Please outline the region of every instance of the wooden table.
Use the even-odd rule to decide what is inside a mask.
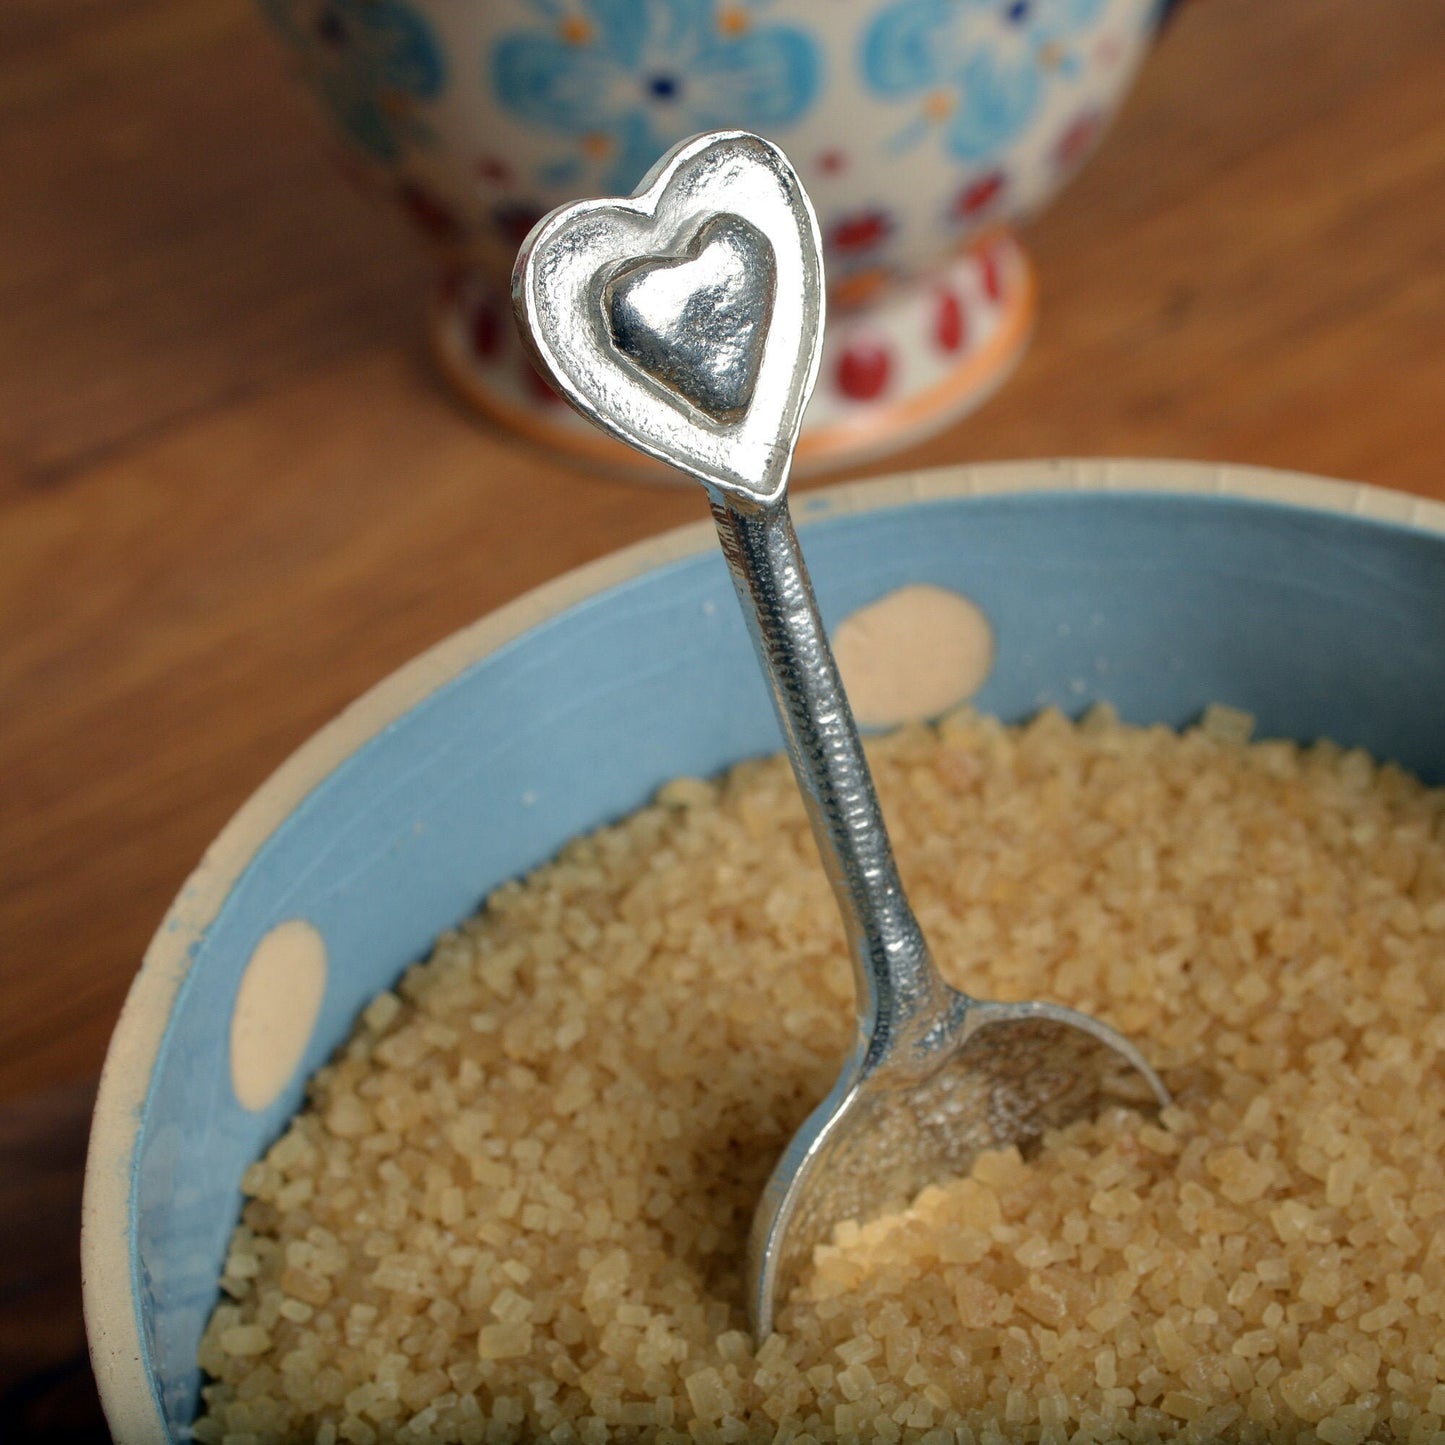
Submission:
[[[86,1114],[109,1031],[150,933],[209,839],[270,770],[340,706],[427,644],[548,577],[638,537],[703,515],[701,494],[580,476],[479,423],[448,396],[426,359],[420,325],[429,267],[398,217],[368,208],[331,167],[319,128],[245,0],[5,0],[0,7],[0,1241],[0,1432],[103,1435],[84,1359],[75,1247]],[[899,466],[1038,455],[1148,455],[1243,461],[1310,470],[1445,498],[1445,9],[1435,0],[1194,0],[1178,13],[1102,152],[1029,234],[1042,283],[1042,324],[1020,372],[982,412],[896,460]]]

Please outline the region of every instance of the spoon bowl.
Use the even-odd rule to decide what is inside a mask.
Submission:
[[[985,1002],[946,987],[940,1009],[917,1038],[880,1045],[877,1030],[864,1037],[831,1091],[795,1134],[770,1177],[756,1211],[749,1242],[749,1314],[760,1339],[771,1331],[777,1306],[800,1276],[813,1252],[842,1221],[871,1219],[906,1206],[927,1185],[966,1175],[981,1152],[1012,1144],[1027,1152],[1049,1131],[1116,1106],[1151,1108],[1168,1104],[1167,1091],[1133,1044],[1092,1017],[1055,1004]]]

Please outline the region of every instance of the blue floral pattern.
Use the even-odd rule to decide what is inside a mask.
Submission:
[[[376,162],[398,160],[406,144],[429,140],[429,133],[415,114],[415,102],[436,98],[443,88],[446,73],[441,48],[429,22],[400,0],[261,0],[263,11],[301,57],[305,77],[351,139]]]
[[[745,5],[694,0],[532,0],[546,28],[511,33],[497,43],[491,57],[491,84],[502,105],[527,125],[573,138],[578,144],[538,177],[549,185],[629,194],[667,147],[696,132],[744,123],[760,129],[784,126],[801,118],[820,90],[822,65],[816,46],[804,30],[782,25],[757,25]]]
[[[1108,0],[900,0],[880,13],[863,38],[862,70],[873,91],[888,100],[923,96],[925,108],[894,138],[898,149],[908,149],[936,130],[942,130],[946,149],[960,161],[982,162],[1022,134],[1044,103],[1051,77],[1070,78],[1079,72],[1082,62],[1071,46],[1100,17]]]

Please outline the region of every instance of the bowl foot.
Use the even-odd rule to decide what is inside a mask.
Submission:
[[[935,433],[982,404],[1010,374],[1028,342],[1036,308],[1036,288],[1030,263],[1012,235],[1000,232],[984,240],[930,276],[889,288],[879,301],[847,308],[832,302],[818,382],[805,418],[794,467],[797,474],[839,469],[881,457]],[[574,459],[613,471],[656,480],[673,475],[597,431],[568,408],[533,368],[512,322],[510,296],[476,276],[465,274],[442,283],[433,304],[429,329],[433,354],[446,377],[468,405],[505,427]]]

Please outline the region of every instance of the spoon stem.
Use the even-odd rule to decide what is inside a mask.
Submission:
[[[934,968],[921,930],[905,895],[862,744],[828,639],[784,496],[770,505],[753,506],[711,493],[712,508],[723,551],[765,673],[820,853],[843,918],[854,965],[860,1036],[879,1047],[906,1031],[910,1021],[934,1017],[946,991]]]

